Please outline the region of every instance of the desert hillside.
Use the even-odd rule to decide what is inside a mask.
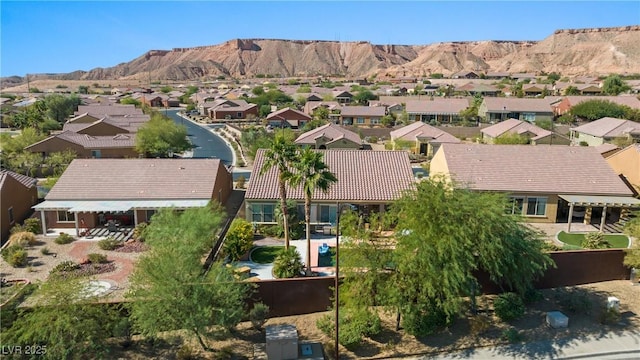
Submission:
[[[187,80],[211,80],[221,75],[237,78],[254,77],[259,74],[267,74],[282,77],[328,76],[363,77],[373,75],[384,76],[424,76],[434,73],[450,74],[463,70],[472,70],[482,72],[558,72],[566,76],[589,75],[600,75],[612,73],[640,73],[640,24],[627,27],[559,30],[542,41],[491,41],[438,43],[427,45],[375,45],[365,41],[355,42],[284,40],[264,39],[237,39],[216,45],[166,50],[151,50],[136,59],[108,68],[102,68],[65,74],[29,75],[33,79],[86,80],[146,80],[150,79],[182,81]],[[14,77],[2,79],[4,83],[16,84],[24,79]]]

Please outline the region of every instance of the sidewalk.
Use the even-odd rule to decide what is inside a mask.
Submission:
[[[639,331],[611,332],[578,338],[555,339],[522,344],[517,344],[494,347],[468,349],[463,351],[435,356],[425,356],[409,358],[416,360],[424,360],[428,359],[439,360],[464,359],[577,359],[640,359],[640,329]]]

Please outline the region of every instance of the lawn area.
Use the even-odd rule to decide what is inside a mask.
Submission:
[[[262,264],[266,264],[273,263],[278,254],[286,247],[283,246],[262,246],[254,248],[250,255],[252,261],[256,263]],[[296,246],[289,246],[295,250]]]
[[[585,233],[568,233],[561,231],[558,235],[558,239],[562,242],[571,245],[581,247],[581,244],[585,237]],[[629,244],[629,238],[625,235],[619,235],[605,234],[604,236],[607,241],[612,245],[612,248],[627,248]]]

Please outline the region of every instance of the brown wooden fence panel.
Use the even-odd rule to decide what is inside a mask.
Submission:
[[[275,317],[306,314],[325,311],[330,307],[333,294],[333,288],[335,281],[335,277],[316,277],[314,278],[305,278],[266,280],[257,283],[257,292],[254,297],[254,301],[261,301],[270,307],[270,316]]]

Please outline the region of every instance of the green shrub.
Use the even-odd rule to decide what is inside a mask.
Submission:
[[[434,304],[430,304],[421,309],[414,306],[408,309],[403,314],[403,325],[407,333],[416,336],[425,336],[433,334],[439,329],[449,324],[446,314]]]
[[[529,288],[524,292],[523,296],[523,300],[525,304],[530,304],[543,300],[544,296],[543,296],[542,292],[534,288]]]
[[[237,180],[236,181],[236,188],[241,189],[242,189],[246,186],[245,185],[246,180],[244,176],[239,176]],[[239,166],[241,166],[240,164]]]
[[[495,313],[500,319],[504,321],[508,321],[516,319],[524,315],[525,309],[524,304],[522,300],[517,294],[513,293],[503,293],[498,296],[494,301],[494,307]]]
[[[49,255],[51,254],[50,250],[46,247],[45,247],[41,249],[40,252],[43,255]]]
[[[600,323],[609,325],[618,323],[620,321],[621,317],[619,311],[614,308],[606,308],[608,309],[604,309],[600,315]]]
[[[502,335],[502,339],[507,341],[511,343],[515,343],[520,342],[524,340],[524,336],[517,330],[513,328],[511,328],[503,330]]]
[[[249,315],[250,320],[254,328],[261,331],[263,327],[269,314],[269,307],[263,303],[259,302],[259,303],[254,304],[253,308],[250,310]]]
[[[253,228],[252,224],[245,220],[240,218],[234,219],[226,235],[223,246],[223,253],[228,256],[231,261],[237,261],[251,249],[253,245]]]
[[[196,351],[188,345],[186,344],[185,344],[180,347],[176,353],[176,359],[181,360],[194,360],[199,359],[199,357]]]
[[[339,336],[339,343],[344,346],[349,348],[359,345],[365,336],[368,337],[376,335],[380,333],[382,329],[380,318],[374,313],[366,309],[359,309],[341,308],[339,320],[340,331]],[[335,337],[335,313],[332,315],[325,315],[318,319],[316,323],[317,328],[329,337]]]
[[[50,274],[55,274],[65,272],[70,272],[80,268],[80,265],[72,261],[63,261],[54,267],[50,272]]]
[[[301,276],[304,268],[300,255],[295,248],[290,247],[289,249],[285,249],[278,255],[274,261],[273,273],[276,278],[291,278]]]
[[[97,253],[91,253],[87,255],[87,257],[88,261],[93,264],[97,264],[104,263],[108,262],[107,257],[106,255]]]
[[[563,290],[558,296],[558,303],[565,311],[576,314],[589,314],[591,310],[592,304],[588,297],[584,292],[577,290]]]
[[[75,240],[71,235],[64,233],[60,233],[59,236],[53,241],[57,244],[68,244],[74,241]]]
[[[22,232],[17,232],[12,234],[9,239],[10,244],[14,245],[18,245],[22,247],[33,246],[36,242],[36,236],[32,232],[24,231],[20,231]]]
[[[24,221],[24,224],[25,230],[35,234],[38,234],[42,233],[42,229],[40,220],[36,218],[29,218]]]
[[[611,244],[606,240],[603,233],[599,232],[590,232],[584,235],[584,239],[581,244],[582,247],[586,249],[600,249],[611,248]]]
[[[113,250],[123,245],[121,242],[111,237],[106,237],[108,238],[98,241],[98,247],[103,250]]]
[[[2,250],[1,254],[3,259],[10,265],[14,267],[21,267],[27,265],[27,261],[28,255],[26,250],[22,246],[13,244],[9,246]]]
[[[141,223],[140,223],[134,228],[133,233],[133,238],[138,241],[144,242],[144,232],[148,226],[148,223],[144,222],[143,222]]]

